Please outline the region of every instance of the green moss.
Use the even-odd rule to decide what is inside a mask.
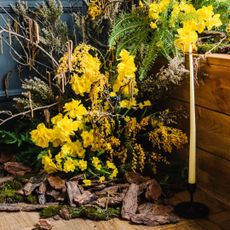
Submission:
[[[0,190],[0,203],[15,203],[23,201],[23,197],[20,195],[16,194],[16,191],[19,189],[15,189],[14,186],[15,185],[13,181],[9,182],[6,182],[2,187]]]
[[[120,215],[120,209],[116,208],[111,208],[103,209],[97,206],[84,206],[86,207],[82,207],[81,216],[81,217],[86,218],[93,220],[108,220],[113,218],[121,216]],[[74,215],[71,216],[74,217]]]
[[[95,205],[93,206],[83,206],[79,207],[61,206],[51,206],[43,209],[40,213],[40,217],[43,218],[48,218],[56,215],[59,214],[60,209],[63,208],[69,209],[68,210],[71,217],[72,218],[79,218],[77,217],[85,218],[93,220],[108,220],[120,216],[120,209],[118,208],[113,208],[103,209]]]
[[[63,207],[61,206],[51,206],[44,208],[40,213],[40,217],[43,218],[48,218],[59,214],[59,210]]]
[[[29,195],[27,198],[27,201],[32,204],[37,204],[38,203],[37,196],[35,195],[31,195],[33,194]]]

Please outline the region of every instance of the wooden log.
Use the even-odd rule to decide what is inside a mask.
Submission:
[[[25,212],[30,211],[35,211],[42,210],[44,208],[51,206],[58,205],[58,203],[49,203],[45,205],[41,205],[35,204],[37,205],[30,204],[26,204],[20,203],[18,204],[0,204],[0,211],[3,212],[10,212],[27,211]]]

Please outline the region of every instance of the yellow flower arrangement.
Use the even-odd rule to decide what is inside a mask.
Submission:
[[[152,156],[147,154],[144,147],[139,141],[139,136],[141,132],[148,132],[150,141],[159,149],[163,148],[167,152],[172,152],[172,147],[179,148],[186,140],[186,136],[177,130],[171,129],[163,129],[168,126],[151,125],[151,115],[140,118],[132,115],[132,112],[146,110],[151,107],[151,102],[147,100],[141,102],[137,101],[137,86],[135,73],[137,69],[135,63],[135,57],[126,50],[122,50],[115,66],[116,70],[111,73],[111,79],[109,73],[104,73],[101,69],[102,64],[97,55],[94,48],[84,44],[80,44],[72,53],[71,62],[72,69],[70,73],[70,79],[69,83],[75,95],[72,100],[64,103],[62,112],[51,118],[51,122],[48,129],[44,123],[38,124],[37,128],[31,131],[31,138],[36,145],[47,150],[47,154],[42,156],[42,163],[46,172],[51,173],[63,172],[68,173],[83,173],[87,179],[82,180],[85,186],[91,186],[91,177],[96,178],[99,183],[103,183],[107,179],[113,179],[119,175],[119,165],[132,165],[132,170],[143,172],[147,163]],[[61,58],[57,74],[64,74],[69,70],[66,55]]]

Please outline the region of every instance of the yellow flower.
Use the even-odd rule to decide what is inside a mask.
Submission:
[[[156,29],[157,28],[157,24],[155,22],[151,22],[150,25],[150,26],[152,29]]]
[[[116,95],[116,93],[115,92],[111,92],[109,95],[111,96],[109,97],[115,97]]]
[[[113,162],[109,161],[106,161],[106,164],[109,169],[115,169],[116,167]]]
[[[178,34],[178,39],[176,41],[177,46],[182,50],[185,52],[187,52],[189,51],[189,47],[191,43],[193,44],[193,48],[196,49],[196,43],[198,39],[198,36],[196,32],[192,30],[188,27],[184,27],[177,30]]]
[[[54,173],[58,171],[58,169],[55,163],[53,162],[52,157],[50,153],[49,151],[49,154],[42,157],[42,163],[44,166],[45,173],[46,171],[49,174]]]
[[[65,104],[63,108],[64,108],[64,112],[66,112],[69,117],[72,118],[76,118],[81,119],[83,115],[85,115],[87,112],[86,108],[81,104],[81,101],[76,100],[72,99],[72,101],[68,103]]]
[[[118,74],[117,78],[114,83],[113,87],[113,91],[116,93],[120,91],[126,96],[137,93],[136,92],[136,86],[135,73],[137,69],[135,65],[134,60],[135,57],[128,52],[127,50],[123,49],[120,53],[120,62],[117,66],[117,70]]]
[[[204,6],[201,8],[197,10],[197,13],[200,21],[202,21],[206,20],[210,18],[214,15],[213,8],[211,5],[209,6]]]
[[[120,103],[120,107],[123,108],[128,108],[128,109],[132,108],[136,106],[136,101],[133,97],[133,99],[127,100],[126,99],[121,101]]]
[[[55,128],[58,135],[59,135],[59,139],[63,141],[63,142],[65,141],[69,142],[70,140],[70,136],[73,135],[74,135],[75,131],[77,131],[81,126],[81,122],[77,121],[74,121],[66,116],[64,118],[57,122],[56,126],[54,126],[54,130]]]
[[[69,157],[68,157],[64,164],[64,166],[63,171],[67,173],[70,172],[74,172],[75,168],[75,164],[73,160],[74,159],[72,159]]]
[[[101,163],[101,162],[98,157],[93,157],[92,163],[94,167],[98,170],[100,170],[102,166],[100,163]]]
[[[87,161],[81,160],[78,162],[78,167],[79,167],[81,171],[83,171],[87,169]]]
[[[102,13],[102,6],[100,0],[91,0],[88,8],[88,12],[87,10],[89,16],[94,20],[96,19],[96,17],[100,16]]]
[[[92,182],[91,180],[85,179],[84,178],[83,182],[85,186],[91,186]]]
[[[56,125],[58,121],[62,120],[63,116],[60,112],[58,115],[54,116],[51,120],[52,124]]]
[[[214,27],[218,27],[222,25],[222,23],[220,19],[220,14],[215,14],[211,19],[210,17],[207,21],[206,19],[206,25],[208,29],[209,30],[210,30]]]
[[[88,131],[90,132],[86,131],[83,131],[81,135],[83,141],[83,145],[85,148],[93,144],[94,142],[94,134],[93,130]]]
[[[143,103],[139,103],[139,108],[142,109],[145,107],[147,107],[151,106],[151,102],[148,100],[144,101]]]
[[[140,0],[139,3],[139,7],[142,8],[144,7],[144,5],[142,1]]]
[[[111,179],[117,177],[118,171],[118,170],[119,169],[115,168],[110,176]]]
[[[43,148],[47,148],[49,146],[49,142],[51,141],[53,137],[53,133],[51,129],[46,128],[45,124],[44,123],[40,123],[35,130],[32,130],[30,134],[31,134],[31,138],[34,143],[38,146]]]
[[[100,176],[102,177],[99,177],[99,182],[102,183],[105,181],[105,177],[104,176]]]

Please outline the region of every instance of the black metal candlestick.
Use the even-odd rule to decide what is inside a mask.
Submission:
[[[190,194],[190,201],[180,203],[177,205],[176,205],[174,210],[177,215],[183,218],[190,219],[204,218],[208,216],[209,214],[209,208],[205,205],[201,203],[197,202],[194,202],[194,194],[196,190],[196,184],[188,184],[188,190]]]

